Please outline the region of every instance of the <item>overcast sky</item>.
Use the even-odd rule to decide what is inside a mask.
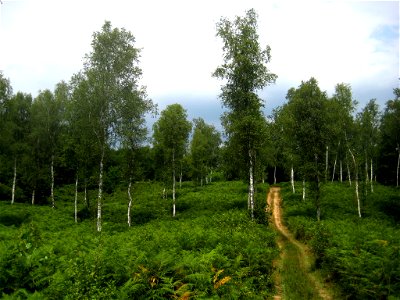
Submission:
[[[277,83],[260,92],[260,96],[265,100],[266,114],[285,101],[286,92],[291,87],[295,87],[312,76],[318,80],[321,88],[331,95],[336,84],[343,82],[351,84],[355,98],[359,101],[361,107],[372,98],[376,98],[382,109],[387,100],[393,98],[392,89],[399,86],[399,2],[343,1],[243,1],[223,0],[199,1],[151,0],[141,1],[115,0],[111,1],[93,0],[2,0],[0,7],[0,69],[6,77],[10,78],[14,92],[21,91],[36,96],[39,90],[48,89],[53,90],[56,83],[62,80],[69,81],[71,75],[81,70],[84,55],[91,51],[92,32],[100,30],[105,20],[110,20],[113,26],[122,27],[132,32],[136,39],[136,46],[143,49],[140,66],[143,70],[142,83],[147,86],[149,97],[163,109],[169,103],[181,103],[188,111],[190,118],[201,117],[219,127],[219,116],[222,110],[219,98],[220,87],[224,82],[211,77],[212,72],[222,63],[222,43],[216,36],[216,24],[221,17],[232,18],[237,15],[243,15],[247,9],[254,8],[258,13],[260,43],[272,47],[272,60],[268,68],[278,76]]]

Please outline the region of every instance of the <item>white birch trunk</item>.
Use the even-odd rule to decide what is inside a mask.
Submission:
[[[12,195],[11,204],[13,204],[15,200],[15,193],[16,185],[17,169],[17,160],[15,157],[14,162],[14,169],[13,180],[12,191]]]
[[[305,180],[303,177],[303,182],[302,197],[303,201],[305,201],[306,197],[306,189],[305,184]]]
[[[350,187],[351,185],[352,187],[351,176],[351,175],[348,161],[347,156],[346,154],[346,158],[347,174]]]
[[[276,165],[274,168],[274,184],[276,184]]]
[[[373,161],[371,157],[370,164],[370,181],[371,193],[375,192],[374,191],[373,184]]]
[[[173,155],[172,159],[173,169],[173,188],[172,192],[173,202],[173,217],[175,217],[176,213],[176,209],[175,188],[175,157],[175,151],[173,148]]]
[[[32,192],[32,199],[31,200],[33,206],[35,202],[35,188]]]
[[[336,170],[337,158],[335,158],[334,163],[333,171],[332,176],[332,183],[333,183],[335,175]]]
[[[340,181],[342,184],[343,180],[343,170],[342,165],[342,161],[341,159],[339,163],[340,167]]]
[[[88,207],[87,194],[87,189],[86,178],[85,180],[84,195],[84,203],[86,207]]]
[[[291,170],[291,181],[293,195],[295,192],[294,177],[294,170],[292,165]]]
[[[209,182],[212,183],[212,179],[213,171],[213,170],[210,171],[210,175]]]
[[[104,148],[102,150],[100,163],[99,170],[99,188],[98,192],[97,209],[97,231],[100,232],[101,232],[102,228],[102,201],[103,181],[103,169],[104,151],[105,151]]]
[[[128,198],[129,200],[128,205],[127,218],[128,226],[131,227],[131,211],[132,201],[131,190],[132,182],[130,178],[128,188]]]
[[[163,190],[162,195],[163,193],[163,199],[166,199],[166,189],[164,186]]]
[[[349,147],[349,151],[352,157],[353,163],[354,163],[355,173],[355,188],[356,198],[357,202],[358,214],[360,218],[362,217],[361,214],[361,207],[359,195],[359,191],[358,176],[357,165],[355,159],[355,158],[352,152]]]
[[[254,218],[254,181],[253,168],[253,164],[251,150],[249,150],[249,160],[250,164],[249,171],[249,180],[250,184],[249,189],[250,200],[251,216],[253,220]]]
[[[54,190],[54,155],[52,155],[51,160],[51,196],[52,204],[52,208],[55,208]]]
[[[76,175],[75,190],[74,208],[74,215],[75,223],[79,222],[78,221],[77,214],[77,210],[78,194],[78,175]]]
[[[326,160],[325,175],[325,181],[329,180],[328,179],[328,160],[329,150],[329,146],[326,146]]]

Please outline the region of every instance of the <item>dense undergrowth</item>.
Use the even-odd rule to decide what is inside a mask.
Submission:
[[[316,222],[315,208],[311,196],[307,198],[305,202],[302,201],[301,186],[293,195],[289,184],[282,184],[283,209],[286,223],[297,239],[307,243],[311,246],[316,258],[315,267],[321,270],[328,280],[335,282],[340,289],[343,299],[400,299],[400,193],[397,189],[376,185],[374,193],[364,193],[362,201],[362,219],[358,217],[354,193],[354,187],[349,187],[347,183],[322,184],[321,204],[322,208],[322,217],[320,222]]]
[[[138,183],[134,185],[133,226],[128,228],[126,217],[127,199],[126,190],[119,190],[105,197],[103,233],[97,233],[93,217],[94,207],[86,212],[82,203],[79,223],[75,225],[73,217],[73,186],[57,190],[57,209],[46,206],[33,206],[21,203],[0,202],[0,292],[4,299],[197,299],[264,299],[273,294],[272,261],[279,255],[275,243],[275,233],[265,225],[264,205],[266,185],[260,186],[257,196],[259,204],[256,216],[259,222],[251,221],[247,211],[247,186],[240,182],[219,182],[203,187],[195,187],[190,183],[184,183],[177,196],[177,217],[171,218],[171,200],[162,199],[161,186],[156,183]]]

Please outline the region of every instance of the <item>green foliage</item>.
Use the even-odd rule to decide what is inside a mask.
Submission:
[[[303,202],[300,194],[292,194],[289,185],[283,191],[285,221],[296,238],[309,244],[315,255],[315,268],[321,268],[323,272],[341,288],[343,297],[354,299],[386,299],[400,296],[400,263],[399,248],[400,250],[398,220],[387,206],[393,203],[397,203],[399,199],[398,193],[393,189],[377,185],[373,194],[369,194],[364,200],[364,218],[360,219],[356,216],[355,202],[351,187],[337,183],[325,185],[321,192],[321,205],[324,211],[321,222],[313,222],[311,205],[309,201]],[[397,209],[395,204],[392,209]]]
[[[264,299],[272,294],[274,287],[272,276],[272,261],[279,255],[275,243],[275,234],[263,225],[251,221],[246,210],[246,185],[240,182],[218,182],[199,188],[186,181],[178,191],[179,199],[177,209],[181,212],[173,219],[169,213],[170,200],[161,199],[161,184],[140,182],[133,185],[132,227],[128,228],[126,221],[127,194],[124,186],[115,189],[114,193],[106,196],[104,202],[104,221],[102,233],[96,233],[94,219],[83,219],[76,225],[73,221],[73,185],[57,190],[58,204],[56,211],[44,206],[30,206],[18,203],[11,205],[1,202],[0,219],[4,221],[0,226],[0,293],[7,299],[121,299],[208,298],[231,298]],[[265,200],[266,185],[258,187],[259,201]],[[15,216],[14,222],[7,221],[11,216]],[[84,208],[84,203],[79,203],[80,208]]]

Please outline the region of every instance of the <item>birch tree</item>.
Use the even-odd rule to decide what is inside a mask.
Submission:
[[[169,173],[172,180],[172,201],[173,199],[172,214],[174,218],[176,214],[176,174],[179,163],[183,156],[188,142],[189,134],[191,130],[191,124],[187,119],[187,113],[180,104],[173,104],[166,107],[166,109],[161,112],[161,116],[153,126],[153,137],[154,147],[159,149],[163,156],[167,170],[166,173]]]
[[[254,170],[258,151],[264,135],[262,131],[267,125],[261,109],[264,103],[256,93],[269,84],[274,83],[277,76],[269,71],[266,65],[271,58],[269,45],[263,48],[258,41],[259,37],[257,31],[257,15],[254,9],[247,11],[244,17],[236,17],[233,21],[223,18],[217,23],[217,36],[222,38],[224,63],[216,69],[212,76],[228,81],[223,87],[220,95],[223,105],[229,110],[223,116],[223,123],[228,140],[227,147],[232,147],[234,154],[238,156],[238,161],[242,162],[241,166],[247,166],[249,188],[248,196],[252,218],[254,215]]]
[[[97,209],[97,231],[102,231],[102,208],[104,167],[106,151],[111,145],[115,145],[120,140],[122,132],[120,129],[121,123],[124,118],[123,109],[128,106],[131,108],[131,103],[135,100],[138,95],[137,82],[138,76],[141,72],[137,65],[140,50],[134,46],[135,40],[132,34],[124,29],[112,28],[111,23],[106,21],[102,27],[101,31],[94,33],[92,41],[92,51],[85,56],[84,68],[81,74],[81,85],[84,87],[79,99],[82,108],[89,128],[96,139],[96,144],[99,158]]]
[[[300,171],[305,179],[310,182],[312,190],[314,194],[314,201],[316,208],[316,214],[318,222],[321,216],[320,191],[321,179],[324,175],[325,167],[326,146],[328,142],[330,134],[330,130],[328,124],[330,124],[328,109],[328,101],[326,93],[320,90],[316,79],[312,78],[304,83],[303,81],[297,89],[290,89],[287,96],[288,102],[288,110],[291,115],[292,125],[287,128],[289,135],[293,141],[292,145],[294,146],[292,151],[296,153],[300,163]]]
[[[193,121],[194,123],[193,137],[190,146],[191,158],[193,169],[193,177],[199,179],[202,185],[204,178],[207,184],[208,182],[208,177],[212,175],[210,174],[217,165],[217,161],[219,149],[221,142],[220,134],[215,128],[214,126],[206,124],[202,118],[198,118]]]
[[[13,204],[15,200],[18,168],[22,165],[23,156],[29,155],[29,145],[27,142],[27,138],[29,135],[31,123],[31,111],[32,99],[31,95],[25,94],[19,92],[3,103],[3,128],[1,132],[3,140],[7,142],[8,151],[3,152],[9,156],[9,162],[12,166],[12,185],[11,204]]]
[[[58,98],[56,99],[53,93],[49,90],[44,90],[39,93],[32,105],[32,136],[33,142],[36,146],[36,155],[38,156],[37,160],[39,165],[38,168],[45,167],[49,169],[50,179],[50,196],[52,208],[55,208],[54,186],[55,178],[55,161],[63,119],[63,104]]]

